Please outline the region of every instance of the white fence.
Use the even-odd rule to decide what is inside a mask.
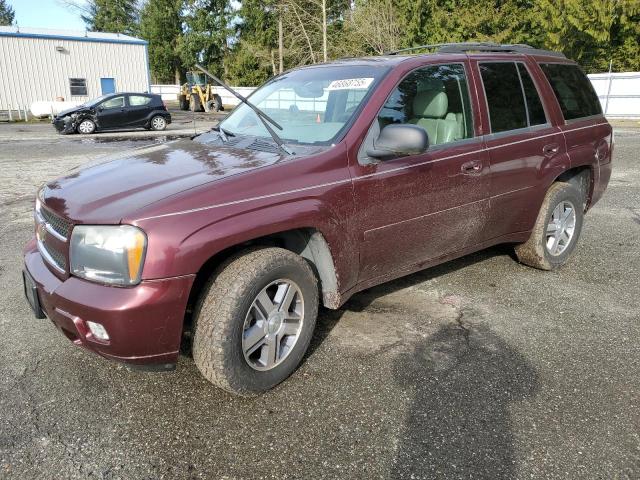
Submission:
[[[610,73],[592,74],[588,75],[597,93],[606,116],[610,118],[640,118],[640,72],[626,72],[624,73]]]
[[[606,116],[610,118],[640,118],[640,72],[627,72],[623,73],[601,73],[588,75],[597,93]],[[177,95],[180,89],[179,85],[151,85],[151,91],[162,95],[163,100],[177,100]],[[221,96],[224,105],[234,106],[239,103],[238,99],[225,89],[215,87],[215,91]],[[257,87],[234,87],[234,89],[244,96],[249,96]],[[279,98],[277,103],[290,99]],[[318,99],[321,103],[324,99]]]
[[[163,100],[177,101],[177,96],[180,91],[180,85],[151,85],[151,93],[160,94]],[[221,96],[223,105],[234,106],[240,102],[235,96],[225,89],[218,87],[214,87],[214,92]],[[250,95],[257,87],[233,87],[237,92],[246,97]]]

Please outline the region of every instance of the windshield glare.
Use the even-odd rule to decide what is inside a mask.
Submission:
[[[274,79],[261,87],[252,94],[249,100],[282,126],[282,130],[273,127],[277,134],[286,142],[309,144],[332,144],[343,134],[359,106],[388,68],[377,66],[344,66],[315,67],[292,71]],[[247,135],[271,138],[258,116],[246,104],[241,104],[219,126],[234,135]]]
[[[109,94],[105,95],[103,95],[94,99],[90,100],[87,102],[79,106],[91,107],[96,105],[111,95]]]

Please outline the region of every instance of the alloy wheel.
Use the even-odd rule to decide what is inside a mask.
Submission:
[[[571,202],[564,200],[557,205],[554,209],[547,225],[546,232],[546,247],[549,254],[556,256],[561,255],[568,247],[575,233],[576,219],[575,207]]]
[[[152,119],[152,126],[154,130],[163,130],[165,127],[166,123],[163,117],[156,117]]]
[[[242,350],[246,361],[253,369],[262,371],[271,369],[282,363],[292,351],[300,336],[304,319],[304,302],[301,290],[293,281],[286,279],[279,279],[266,286],[257,296],[252,303],[246,316],[243,328],[242,343]]]
[[[78,129],[81,133],[86,134],[92,133],[94,129],[95,128],[93,123],[89,120],[84,120],[79,124]]]

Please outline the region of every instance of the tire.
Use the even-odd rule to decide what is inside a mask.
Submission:
[[[189,102],[187,99],[186,95],[179,95],[179,106],[180,110],[187,111],[189,110]]]
[[[153,117],[152,117],[149,124],[150,125],[150,129],[156,131],[162,131],[166,129],[167,125],[166,119],[161,115],[157,115]]]
[[[76,128],[76,131],[81,134],[91,134],[95,132],[96,128],[96,123],[89,119],[84,119],[83,118]]]
[[[579,239],[583,223],[584,213],[584,194],[572,184],[561,182],[555,182],[547,191],[530,238],[526,242],[515,247],[516,254],[520,262],[535,268],[546,270],[553,270],[565,264],[573,251]],[[558,217],[567,217],[564,221],[557,221]]]
[[[189,110],[193,112],[200,112],[202,111],[202,107],[200,99],[200,97],[194,94],[195,95],[191,95],[189,103]]]
[[[248,396],[260,394],[272,388],[290,376],[300,363],[312,338],[318,311],[318,282],[310,266],[302,257],[282,248],[258,248],[243,251],[227,260],[211,278],[202,293],[194,314],[193,356],[196,365],[205,378],[217,386],[235,395]],[[271,302],[272,307],[278,307],[278,294],[281,290],[297,292],[291,298],[290,307],[273,310],[263,307]],[[272,350],[274,362],[269,366],[269,352],[272,345],[279,345],[279,350]],[[289,312],[290,320],[282,321],[281,311]],[[263,294],[267,295],[268,302],[263,301]],[[283,292],[280,297],[289,298]],[[286,290],[284,283],[292,290]],[[280,305],[288,303],[283,300]]]

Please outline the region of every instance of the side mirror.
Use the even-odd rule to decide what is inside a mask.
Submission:
[[[366,150],[367,156],[382,160],[394,157],[418,154],[425,152],[429,146],[428,136],[425,130],[418,126],[407,124],[390,124],[382,129],[379,136],[374,142],[374,146]]]

